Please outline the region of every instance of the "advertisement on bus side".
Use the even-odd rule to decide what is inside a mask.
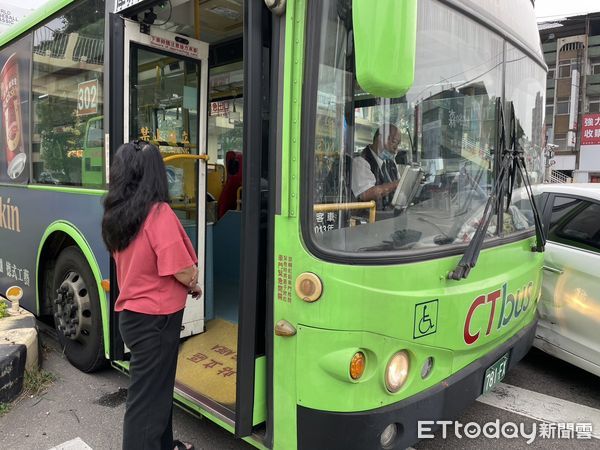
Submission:
[[[30,57],[32,45],[31,36],[24,38],[0,51],[0,94],[2,125],[0,129],[0,182],[26,183],[29,177],[30,155],[29,128],[29,115],[30,111],[29,96]]]

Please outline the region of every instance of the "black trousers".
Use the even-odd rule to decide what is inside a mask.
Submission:
[[[184,310],[168,315],[149,315],[125,310],[119,314],[119,328],[124,342],[131,352],[130,367],[130,383],[128,391],[123,431],[123,450],[173,450],[172,418],[173,402],[173,393],[177,363],[179,338]]]

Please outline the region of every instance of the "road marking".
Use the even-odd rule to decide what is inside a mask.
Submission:
[[[48,450],[92,450],[92,448],[87,445],[79,436],[77,438],[70,440]]]
[[[476,401],[540,421],[550,423],[592,423],[592,436],[600,440],[600,410],[572,402],[503,383],[499,383],[493,390],[479,397]]]

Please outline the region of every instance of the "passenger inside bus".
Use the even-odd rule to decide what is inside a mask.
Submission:
[[[226,155],[226,160],[225,165],[227,173],[227,178],[219,197],[218,212],[218,219],[222,218],[227,211],[238,209],[238,202],[241,202],[240,192],[242,184],[242,152],[228,151]]]

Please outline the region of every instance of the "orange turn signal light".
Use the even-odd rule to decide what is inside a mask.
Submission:
[[[358,351],[354,354],[351,360],[350,365],[350,375],[353,380],[358,380],[363,375],[366,365],[366,358],[363,352]]]
[[[108,279],[104,279],[101,281],[101,285],[105,292],[110,292],[110,282]]]

